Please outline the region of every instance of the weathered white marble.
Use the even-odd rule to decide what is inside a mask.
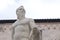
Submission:
[[[34,21],[33,19],[29,18],[25,18],[25,13],[26,13],[24,8],[25,7],[21,6],[16,10],[17,17],[17,21],[11,26],[13,27],[12,30],[13,28],[12,33],[12,40],[34,40],[32,36],[32,39],[30,36],[34,35],[32,34],[34,33],[31,34],[32,31],[33,33],[33,28],[37,28],[37,26]],[[37,36],[36,34],[38,33],[34,34]],[[35,39],[37,40],[36,37]]]

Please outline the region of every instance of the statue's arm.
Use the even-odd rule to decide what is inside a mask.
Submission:
[[[32,29],[29,36],[29,40],[33,40],[32,39],[33,35],[32,37],[33,33],[33,31]]]
[[[37,34],[36,32],[39,31],[38,26],[38,24],[37,26],[32,18],[30,21],[31,32],[30,30],[30,32],[29,39],[33,39],[33,36]],[[35,31],[34,32],[34,30],[35,30]]]
[[[12,34],[11,33],[12,37],[12,40],[13,40],[15,32],[15,30],[17,23],[16,22],[12,24],[11,32]]]
[[[11,34],[12,40],[13,40],[14,35],[15,31],[15,27],[13,23],[11,30]]]
[[[30,19],[30,26],[32,30],[34,27],[38,27],[37,26],[33,19]]]
[[[10,29],[11,31],[14,27],[15,29],[15,27],[17,23],[16,21],[15,23],[13,23],[11,28]]]

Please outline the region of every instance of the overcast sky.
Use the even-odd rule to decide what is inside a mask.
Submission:
[[[36,19],[51,19],[55,18],[53,19],[57,18],[55,19],[60,18],[60,0],[0,0],[0,20],[14,19],[18,19],[16,17],[16,11],[15,11],[19,6],[23,5],[26,11],[26,17]]]

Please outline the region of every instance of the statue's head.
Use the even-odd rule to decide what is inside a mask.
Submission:
[[[16,12],[18,20],[19,19],[21,19],[25,18],[25,10],[23,6],[19,6],[21,7],[17,8]]]

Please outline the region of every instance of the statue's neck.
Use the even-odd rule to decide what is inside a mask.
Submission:
[[[22,20],[26,18],[24,17],[25,18],[20,17],[22,18],[18,18],[18,20]]]

